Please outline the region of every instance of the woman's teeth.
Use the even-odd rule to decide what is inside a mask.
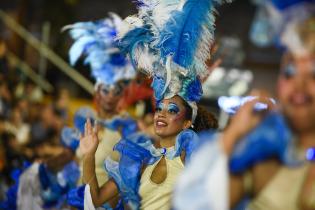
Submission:
[[[167,123],[161,121],[157,121],[157,125],[160,126],[167,126]]]

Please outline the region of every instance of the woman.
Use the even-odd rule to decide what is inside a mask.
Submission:
[[[216,154],[213,150],[213,145],[204,146],[196,155],[179,183],[175,204],[178,209],[194,209],[201,204],[191,202],[186,193],[193,185],[198,191],[197,196],[205,195],[202,209],[228,209],[234,207],[247,195],[251,198],[248,209],[257,210],[263,209],[278,210],[291,209],[310,210],[315,209],[314,173],[315,169],[314,165],[315,131],[315,82],[314,78],[315,46],[314,38],[315,32],[314,28],[315,20],[313,16],[301,22],[297,22],[286,29],[291,34],[284,34],[284,44],[287,48],[282,64],[278,80],[278,94],[281,113],[268,112],[267,116],[252,112],[258,100],[247,103],[236,113],[231,122],[217,142],[217,155],[212,157],[207,154]],[[193,171],[196,165],[206,168],[197,179]],[[294,42],[287,37],[298,39]],[[200,187],[195,187],[197,182]],[[218,181],[218,177],[223,178]],[[228,158],[230,161],[228,166]]]
[[[85,132],[79,146],[84,154],[84,180],[87,184],[85,191],[84,205],[85,209],[94,209],[94,206],[99,206],[120,194],[124,204],[133,209],[170,209],[173,187],[179,174],[194,150],[197,139],[196,133],[189,128],[193,127],[198,131],[211,128],[218,127],[212,116],[209,122],[201,108],[197,113],[198,108],[197,103],[202,95],[201,81],[208,73],[206,62],[210,55],[209,47],[213,41],[214,17],[212,13],[214,9],[214,2],[207,0],[188,0],[183,5],[181,1],[166,2],[162,1],[139,1],[139,15],[128,17],[125,22],[125,26],[120,31],[118,43],[122,52],[127,52],[135,65],[154,79],[152,85],[156,102],[156,112],[154,116],[154,129],[159,138],[156,142],[151,141],[149,137],[139,134],[125,137],[113,148],[121,153],[119,163],[110,160],[106,160],[106,169],[112,178],[99,189],[95,175],[94,156],[98,143],[97,134],[89,121],[86,125]]]
[[[75,40],[69,51],[70,62],[73,66],[81,56],[85,56],[85,63],[90,65],[90,69],[95,82],[95,101],[98,121],[106,122],[104,127],[103,123],[99,132],[100,138],[100,145],[96,153],[95,163],[96,165],[96,173],[98,178],[98,182],[101,187],[108,179],[107,174],[103,167],[104,160],[108,157],[113,156],[112,148],[118,142],[121,137],[119,130],[122,125],[117,126],[117,121],[124,119],[129,120],[130,124],[135,125],[133,128],[136,129],[136,124],[127,116],[125,112],[121,112],[117,108],[122,98],[126,84],[136,76],[136,72],[131,64],[122,54],[116,46],[115,41],[115,36],[119,27],[121,26],[122,22],[121,18],[114,13],[110,13],[109,17],[95,22],[79,22],[64,28],[69,30],[71,37]],[[83,156],[78,152],[80,160]],[[81,162],[81,171],[83,170]],[[80,126],[84,127],[84,123]],[[82,176],[80,182],[82,184]]]
[[[184,167],[185,160],[190,156],[193,148],[188,148],[194,146],[197,140],[197,136],[190,128],[192,124],[191,118],[192,116],[192,110],[181,97],[175,96],[169,99],[164,99],[162,102],[158,103],[154,117],[154,126],[156,134],[161,138],[150,146],[151,150],[160,153],[148,155],[152,159],[154,163],[147,163],[144,161],[138,169],[141,174],[140,182],[138,188],[138,192],[142,199],[141,204],[141,209],[170,209],[171,199],[171,194],[177,177]],[[107,182],[99,189],[95,175],[95,165],[93,164],[95,159],[95,154],[98,144],[97,134],[91,125],[89,120],[85,129],[85,134],[80,142],[80,148],[84,156],[84,169],[83,174],[85,183],[90,185],[92,199],[94,206],[100,206],[104,203],[115,197],[119,192],[117,181],[112,179]],[[206,115],[197,116],[197,122],[201,122],[201,124],[196,123],[195,126],[201,129],[215,128],[217,125],[215,120],[209,121]],[[140,151],[129,148],[120,142],[116,147],[124,156],[124,151],[119,149],[119,145],[123,145],[125,150],[129,150],[135,154]],[[149,139],[146,144],[151,144]],[[132,176],[130,173],[128,176]]]

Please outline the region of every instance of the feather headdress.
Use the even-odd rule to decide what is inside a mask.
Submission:
[[[254,20],[251,31],[251,39],[256,45],[264,47],[270,44],[276,44],[276,46],[284,48],[294,54],[300,55],[304,55],[308,53],[308,47],[303,44],[298,34],[298,29],[303,22],[315,14],[315,0],[269,0],[267,1],[261,1],[258,5],[258,11],[257,16]]]
[[[208,69],[206,65],[206,60],[210,58],[210,49],[214,38],[215,6],[221,4],[225,0],[137,0],[139,11],[138,16],[131,16],[125,20],[126,24],[119,36],[118,40],[119,46],[123,52],[128,53],[133,63],[137,68],[142,69],[153,78],[152,86],[155,92],[156,99],[160,100],[178,95],[186,101],[193,108],[193,122],[197,114],[197,103],[200,99],[202,95],[202,88],[200,79],[207,75]]]
[[[117,15],[113,13],[109,13],[109,18],[93,22],[80,22],[64,27],[64,31],[69,29],[70,36],[75,40],[69,51],[70,62],[73,66],[83,54],[86,57],[84,61],[85,64],[89,64],[92,72],[92,76],[96,79],[96,84],[101,84],[112,85],[121,80],[129,80],[135,77],[136,72],[131,63],[120,51],[117,47],[115,41],[119,28],[123,23],[121,18]]]

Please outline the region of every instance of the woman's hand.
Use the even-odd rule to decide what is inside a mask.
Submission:
[[[97,149],[99,142],[99,141],[97,133],[98,133],[97,125],[96,124],[94,128],[92,125],[90,119],[88,119],[85,125],[85,130],[83,135],[82,135],[80,139],[80,143],[79,147],[82,154],[83,155],[94,155]]]
[[[273,105],[271,101],[267,98],[268,99],[262,98],[258,98],[244,104],[237,112],[232,118],[230,123],[226,129],[223,134],[223,147],[227,154],[230,154],[233,150],[235,143],[244,136],[257,126],[261,121],[263,118],[266,111],[260,112],[258,113],[254,111],[254,107],[256,103],[260,102],[263,103],[268,104],[268,110],[273,109]]]

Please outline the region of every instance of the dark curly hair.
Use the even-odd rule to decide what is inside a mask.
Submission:
[[[215,116],[204,107],[205,106],[198,105],[198,110],[197,115],[192,127],[190,128],[196,132],[198,132],[211,129],[217,129],[218,127],[218,122]],[[191,120],[192,116],[192,109],[185,101],[186,113],[186,119]]]

